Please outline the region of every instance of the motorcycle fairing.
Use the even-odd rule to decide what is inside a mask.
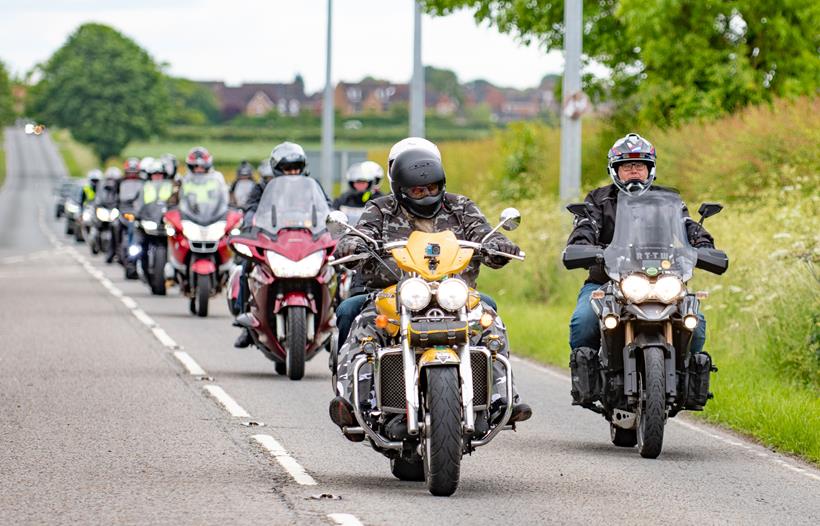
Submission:
[[[194,261],[191,266],[191,269],[193,273],[201,275],[209,275],[216,272],[217,269],[215,264],[212,259],[208,258],[202,258]]]
[[[405,246],[393,249],[391,253],[398,267],[405,272],[415,273],[427,281],[437,281],[449,275],[458,274],[464,270],[469,264],[473,254],[473,249],[460,247],[453,231],[446,231],[435,233],[427,233],[419,231],[413,231],[409,237]]]

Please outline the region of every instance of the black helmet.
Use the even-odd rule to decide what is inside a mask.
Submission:
[[[395,158],[389,170],[389,176],[391,189],[399,203],[414,215],[424,218],[432,218],[441,208],[445,194],[446,176],[440,159],[431,153],[429,149],[413,148],[404,151]],[[416,195],[411,195],[410,189],[418,188],[420,192]]]
[[[620,190],[629,194],[640,195],[651,186],[655,178],[656,155],[654,146],[648,141],[636,133],[630,133],[615,142],[608,153],[608,172],[613,182]],[[618,175],[618,165],[630,162],[640,162],[646,165],[649,173],[646,181],[634,180],[621,181]]]
[[[254,172],[253,167],[247,160],[243,160],[238,167],[236,173],[236,178],[238,179],[249,178],[253,178]]]
[[[285,175],[284,170],[299,170],[299,175],[309,175],[306,156],[304,150],[300,145],[289,142],[284,142],[274,147],[271,153],[270,165],[275,177]]]

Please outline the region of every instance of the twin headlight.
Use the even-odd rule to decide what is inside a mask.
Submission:
[[[98,219],[103,222],[110,222],[115,220],[119,216],[119,212],[117,208],[109,209],[98,207],[95,212]]]
[[[659,277],[653,284],[649,278],[641,274],[632,274],[620,281],[621,291],[626,299],[634,303],[640,303],[650,299],[655,299],[663,303],[672,303],[681,297],[685,290],[683,282],[677,276],[671,275],[666,275]]]
[[[457,311],[466,305],[469,295],[469,288],[463,280],[455,278],[451,278],[440,282],[435,294],[438,305],[447,311]],[[433,293],[428,283],[420,278],[410,278],[404,282],[399,290],[400,299],[403,306],[413,311],[417,311],[426,307],[432,299]]]

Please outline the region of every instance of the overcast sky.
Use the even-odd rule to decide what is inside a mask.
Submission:
[[[0,0],[0,58],[13,73],[22,74],[51,55],[81,23],[92,21],[108,24],[127,35],[149,51],[156,61],[168,63],[170,74],[198,80],[224,80],[230,83],[261,81],[290,81],[298,73],[303,74],[308,92],[320,90],[324,84],[326,13],[326,0],[142,0],[129,2],[120,0]],[[545,53],[535,45],[521,46],[513,38],[488,27],[478,27],[469,12],[463,11],[447,17],[423,17],[423,60],[425,64],[454,70],[462,82],[482,78],[501,86],[532,87],[547,73],[559,73],[564,65],[560,52]],[[333,0],[333,80],[355,81],[369,75],[397,82],[408,82],[412,69],[413,0]]]

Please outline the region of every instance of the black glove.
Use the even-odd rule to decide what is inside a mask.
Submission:
[[[487,249],[505,253],[506,254],[515,255],[519,255],[520,249],[517,245],[505,237],[499,236],[489,240],[484,245]]]
[[[354,254],[366,251],[366,248],[361,240],[355,237],[349,236],[339,241],[333,254],[336,259],[340,259]]]

